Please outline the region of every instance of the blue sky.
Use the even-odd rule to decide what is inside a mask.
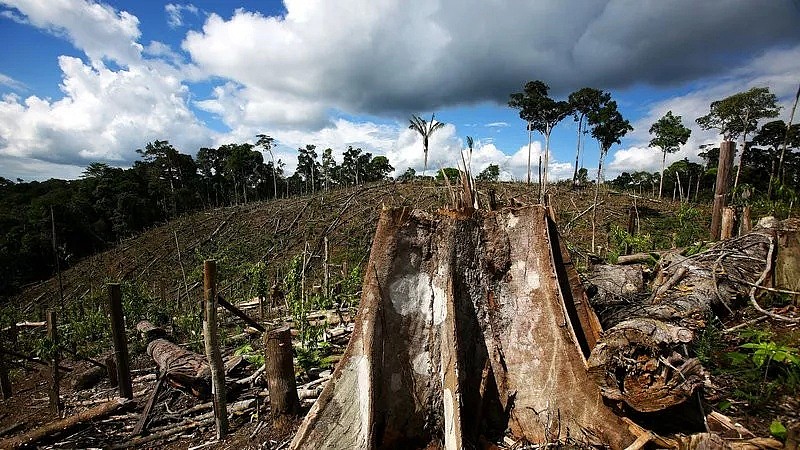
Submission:
[[[387,157],[400,173],[410,166],[422,171],[421,141],[407,126],[410,114],[435,115],[448,125],[432,139],[428,168],[455,166],[467,135],[476,139],[473,167],[477,172],[491,163],[500,165],[505,178],[525,179],[528,138],[516,111],[505,106],[510,93],[519,91],[527,80],[542,79],[559,99],[584,86],[608,90],[636,129],[608,154],[608,177],[630,170],[658,170],[661,161],[657,150],[647,148],[649,125],[670,109],[694,129],[689,143],[667,160],[697,159],[699,145],[718,140],[714,133],[697,129],[693,120],[708,111],[709,102],[755,86],[767,86],[780,97],[785,119],[800,76],[800,3],[796,0],[753,1],[749,0],[669,1],[621,0],[591,1],[465,2],[461,0],[310,0],[167,3],[152,1],[37,0],[0,0],[0,39],[7,44],[0,51],[0,176],[12,179],[75,178],[93,160],[125,167],[137,159],[135,150],[156,139],[167,139],[183,152],[195,155],[199,148],[234,142],[253,142],[256,133],[268,133],[278,140],[277,155],[293,171],[297,147],[307,144],[333,148],[337,156],[350,144]],[[551,143],[551,177],[571,177],[576,148],[576,124],[569,117],[555,129]],[[597,147],[589,138],[582,160],[588,168],[597,167]],[[541,154],[543,138],[536,134],[533,161]],[[736,32],[744,22],[748,32]]]

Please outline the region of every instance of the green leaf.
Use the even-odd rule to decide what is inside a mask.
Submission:
[[[778,438],[782,440],[786,438],[787,430],[785,426],[778,420],[774,420],[770,425],[770,431],[771,435]]]
[[[719,411],[723,412],[730,408],[732,405],[732,403],[731,402],[726,400],[727,401],[723,401],[718,404],[717,407],[719,410]]]
[[[757,343],[747,343],[739,346],[740,348],[751,349],[758,349],[763,347],[763,344]]]

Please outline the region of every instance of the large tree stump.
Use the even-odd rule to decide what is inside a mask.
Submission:
[[[424,448],[431,446],[448,449],[477,447],[482,436],[497,439],[508,430],[515,436],[537,444],[565,438],[568,429],[570,438],[588,444],[624,448],[635,440],[619,418],[603,402],[599,389],[587,372],[584,353],[596,338],[599,325],[582,292],[557,236],[542,206],[487,212],[479,211],[469,215],[444,211],[436,215],[404,209],[386,210],[381,214],[363,284],[363,295],[351,342],[333,376],[301,426],[289,448]]]
[[[264,333],[265,365],[265,375],[270,395],[270,403],[272,414],[276,416],[295,415],[299,412],[300,402],[297,394],[292,351],[291,333],[289,327],[282,327]]]
[[[154,360],[160,372],[164,374],[168,382],[174,386],[189,390],[197,397],[207,399],[211,392],[211,375],[210,368],[204,356],[185,349],[166,339],[166,334],[164,330],[153,325],[147,321],[142,321],[137,324],[137,330],[145,335],[148,341],[147,352]]]

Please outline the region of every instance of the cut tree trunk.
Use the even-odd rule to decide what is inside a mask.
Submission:
[[[147,321],[140,321],[137,325],[137,330],[141,333],[145,334],[148,341],[147,352],[155,361],[159,370],[170,384],[191,391],[195,396],[205,399],[210,398],[211,388],[211,375],[210,368],[204,356],[185,349],[166,339],[166,334],[163,329],[156,327]]]
[[[270,404],[272,414],[277,416],[288,415],[296,415],[299,411],[300,404],[297,392],[292,352],[291,333],[289,327],[283,327],[264,333],[265,365],[265,377],[267,381],[270,394]]]
[[[599,390],[587,371],[585,357],[598,336],[599,324],[576,281],[577,277],[542,206],[491,212],[479,211],[469,215],[446,211],[435,215],[405,209],[385,210],[381,214],[363,284],[363,294],[352,338],[340,364],[291,443],[291,449],[318,448],[344,449],[357,448],[476,448],[482,436],[493,440],[508,431],[517,438],[540,444],[568,437],[584,443],[624,448],[636,439],[603,401]]]

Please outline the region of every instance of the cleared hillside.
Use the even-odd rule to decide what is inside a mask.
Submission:
[[[409,207],[429,210],[448,206],[451,201],[450,189],[442,184],[402,184],[380,183],[304,196],[210,210],[187,215],[123,241],[114,248],[77,262],[62,273],[64,303],[70,304],[100,295],[106,282],[127,282],[137,284],[155,298],[182,303],[188,294],[199,297],[200,268],[204,259],[216,258],[221,268],[222,293],[246,294],[245,274],[236,271],[259,262],[264,263],[274,279],[283,277],[286,265],[294,257],[302,255],[306,245],[310,254],[308,268],[318,267],[323,250],[323,238],[328,237],[331,263],[352,267],[361,263],[368,253],[381,207]],[[613,225],[624,228],[628,220],[628,209],[637,201],[642,233],[666,228],[665,235],[652,238],[653,244],[657,249],[670,240],[670,222],[680,208],[680,204],[640,199],[612,192],[601,196],[597,220],[597,244],[608,249],[608,233]],[[591,191],[556,190],[553,200],[560,228],[573,251],[587,252],[591,245],[590,207],[594,198]],[[35,319],[44,309],[59,305],[58,279],[54,278],[28,287],[11,300],[20,318]],[[488,189],[496,189],[499,206],[517,203],[534,203],[537,196],[536,188],[518,182],[479,186],[483,199]]]

